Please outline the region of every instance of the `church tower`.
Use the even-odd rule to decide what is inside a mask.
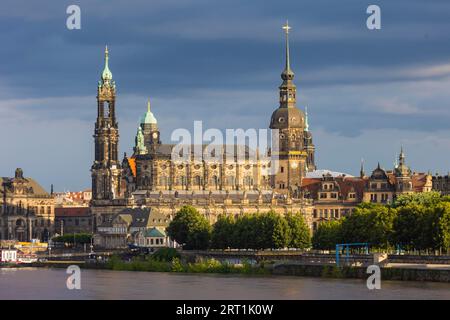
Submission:
[[[140,126],[142,129],[143,134],[146,148],[151,151],[155,145],[161,144],[160,137],[160,132],[159,132],[157,120],[151,111],[150,99],[147,103],[147,111],[144,115],[141,120]]]
[[[291,68],[290,63],[289,34],[290,27],[287,22],[283,27],[286,36],[285,67],[281,75],[283,81],[279,88],[279,107],[272,113],[270,124],[270,128],[275,137],[278,133],[278,150],[273,150],[272,155],[278,158],[278,168],[272,179],[272,185],[277,192],[292,195],[299,191],[302,179],[305,175],[307,171],[315,170],[314,157],[314,148],[305,113],[296,107],[296,87],[293,81],[294,77],[294,73]]]
[[[112,78],[112,74],[109,68],[109,55],[107,46],[105,49],[105,64],[97,90],[97,102],[98,110],[94,136],[95,144],[95,157],[94,162],[91,168],[93,200],[111,200],[120,197],[120,178],[121,172],[120,163],[118,159],[118,145],[119,139],[118,124],[116,120],[115,109],[116,86]]]
[[[396,189],[397,193],[406,193],[411,192],[413,191],[412,184],[412,173],[410,169],[406,164],[405,158],[406,159],[405,155],[403,151],[403,147],[401,147],[401,150],[399,156],[399,161],[398,165],[396,165],[394,169],[394,173],[396,178]]]

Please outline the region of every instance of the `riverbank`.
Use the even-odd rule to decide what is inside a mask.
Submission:
[[[368,275],[366,267],[346,266],[340,268],[333,265],[308,265],[291,262],[285,262],[281,263],[275,264],[272,267],[271,273],[275,275],[281,275],[300,276],[313,277],[334,278],[341,279],[345,278],[360,279],[367,279]],[[418,281],[439,282],[450,283],[450,269],[416,268],[409,266],[401,267],[403,266],[389,267],[384,266],[380,267],[381,275],[381,279],[386,280],[409,281]]]
[[[142,260],[122,261],[116,257],[105,263],[86,263],[82,261],[60,261],[41,263],[35,263],[28,265],[21,265],[18,267],[61,268],[65,268],[76,263],[81,269],[99,269],[117,271],[164,272],[175,273],[221,274],[267,275],[290,276],[343,279],[367,279],[368,276],[366,267],[351,266],[337,267],[335,265],[303,264],[292,261],[286,261],[274,263],[264,263],[252,264],[248,263],[236,264],[232,264],[212,259],[207,259],[196,262],[190,262],[182,261],[176,258],[172,262],[151,260]],[[450,283],[450,269],[442,268],[431,268],[419,267],[408,265],[406,266],[396,265],[394,266],[381,266],[381,279],[385,280],[406,281],[420,281]]]
[[[374,263],[374,256],[368,254],[352,255],[343,259],[343,268],[336,267],[336,256],[332,254],[270,251],[255,252],[217,251],[181,251],[170,248],[163,248],[151,254],[137,254],[131,255],[125,252],[108,255],[99,259],[82,259],[78,256],[74,256],[70,261],[61,259],[37,262],[30,264],[17,265],[14,267],[66,268],[70,265],[77,265],[85,269],[99,269],[119,271],[164,272],[174,273],[235,274],[278,275],[346,279],[367,279],[366,267]],[[381,279],[388,280],[439,282],[450,283],[450,256],[417,256],[391,255],[380,263]]]

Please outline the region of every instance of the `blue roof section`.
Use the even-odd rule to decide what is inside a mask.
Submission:
[[[145,237],[166,237],[165,233],[161,231],[154,227],[155,228],[150,229],[145,232]]]

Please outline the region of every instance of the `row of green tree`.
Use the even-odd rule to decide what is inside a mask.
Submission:
[[[229,217],[220,217],[212,227],[204,216],[199,213],[194,207],[188,206],[183,206],[167,228],[168,235],[178,243],[182,245],[184,249],[198,249],[202,250],[210,248],[215,249],[225,249],[229,248],[242,249],[274,249],[290,247],[291,248],[309,248],[311,245],[311,238],[309,229],[301,214],[290,214],[284,217],[271,212],[260,214],[254,214],[241,216],[237,218]]]
[[[368,203],[361,204],[355,209],[353,214],[340,220],[329,221],[321,223],[312,238],[313,249],[330,250],[335,249],[335,244],[342,243],[367,242],[372,246],[384,249],[400,247],[404,250],[439,250],[446,251],[450,250],[450,197],[442,197],[436,192],[421,193],[399,196],[392,206]]]

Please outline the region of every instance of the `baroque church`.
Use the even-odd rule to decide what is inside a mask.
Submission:
[[[205,158],[198,160],[194,153],[196,149],[193,145],[187,162],[177,163],[173,158],[175,145],[162,143],[157,119],[151,109],[150,101],[138,127],[133,154],[129,156],[125,154],[123,160],[119,162],[118,153],[119,131],[115,110],[116,86],[109,68],[109,51],[105,49],[105,66],[98,83],[97,96],[98,111],[94,137],[95,143],[95,159],[91,169],[93,198],[91,202],[92,211],[97,217],[97,223],[111,221],[113,215],[125,208],[144,206],[166,213],[170,217],[184,204],[194,205],[214,222],[219,214],[230,214],[235,215],[273,210],[285,213],[289,211],[306,213],[307,205],[300,195],[302,180],[308,172],[315,170],[314,146],[308,124],[307,113],[296,106],[297,93],[290,61],[289,36],[289,26],[285,24],[285,66],[281,74],[282,82],[279,88],[279,104],[270,117],[269,127],[278,139],[276,149],[268,149],[264,156],[244,145],[231,147],[234,153],[230,158],[228,146],[222,145],[220,159],[209,160]],[[278,162],[276,171],[271,171],[271,159],[276,158]],[[200,146],[202,156],[209,151],[206,145]],[[241,150],[245,155],[242,159],[236,156]],[[248,156],[255,152],[255,157]]]

